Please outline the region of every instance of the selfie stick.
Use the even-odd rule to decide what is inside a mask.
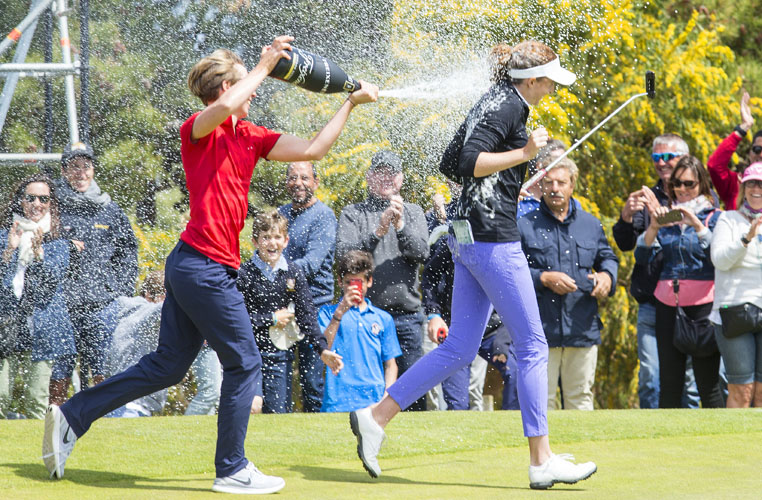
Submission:
[[[655,75],[653,71],[647,71],[645,75],[645,84],[646,92],[637,94],[631,97],[612,113],[603,120],[574,144],[560,156],[553,161],[546,167],[535,173],[527,182],[522,185],[522,190],[526,190],[541,180],[545,176],[547,172],[553,168],[564,158],[575,149],[602,126],[631,102],[637,98],[647,95],[649,99],[653,99],[655,95]]]

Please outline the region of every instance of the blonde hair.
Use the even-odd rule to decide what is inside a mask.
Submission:
[[[279,231],[283,235],[288,235],[288,220],[276,210],[274,209],[258,214],[254,219],[252,229],[252,237],[254,240],[258,239],[261,234],[268,232],[274,229]]]
[[[243,62],[239,56],[230,50],[226,49],[217,49],[211,54],[198,61],[191,69],[188,76],[188,86],[191,92],[202,100],[205,105],[217,98],[223,82],[227,81],[232,84],[236,83],[239,79],[235,66],[239,64],[243,66]]]
[[[503,43],[501,43],[493,47],[490,53],[491,71],[491,79],[493,83],[504,81],[514,83],[520,83],[523,79],[512,79],[509,74],[511,69],[526,69],[542,65],[551,61],[557,57],[554,51],[541,42],[534,40],[528,40],[520,43],[513,47]]]

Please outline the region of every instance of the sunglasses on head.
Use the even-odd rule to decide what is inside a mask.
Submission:
[[[762,145],[755,145],[751,147],[751,149],[753,153],[759,155],[761,152],[762,154]]]
[[[23,198],[26,202],[31,203],[33,203],[37,198],[42,204],[46,204],[50,202],[50,196],[48,195],[42,195],[24,194]]]
[[[683,181],[678,179],[671,181],[671,183],[674,188],[679,188],[684,186],[684,187],[689,189],[695,187],[698,183],[698,181],[692,180]]]
[[[652,158],[654,163],[659,163],[660,159],[666,163],[670,161],[675,158],[682,156],[685,153],[677,153],[667,152],[665,153],[652,153]]]

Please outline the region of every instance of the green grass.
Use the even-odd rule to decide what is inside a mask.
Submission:
[[[401,415],[389,426],[387,441],[379,458],[384,475],[373,481],[360,465],[346,414],[261,416],[251,418],[247,440],[247,454],[264,472],[284,476],[288,485],[276,498],[353,499],[533,498],[551,496],[559,498],[760,498],[760,464],[762,460],[762,410],[611,410],[590,412],[551,412],[551,443],[556,453],[573,452],[579,461],[595,460],[600,470],[591,479],[574,485],[556,485],[549,493],[528,490],[528,453],[518,412],[431,412]],[[67,464],[64,480],[49,480],[41,459],[42,421],[0,421],[0,499],[172,499],[221,498],[209,490],[214,476],[213,460],[216,434],[216,417],[156,417],[149,419],[103,419],[95,423],[89,433],[78,442]]]

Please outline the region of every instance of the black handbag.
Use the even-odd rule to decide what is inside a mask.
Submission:
[[[694,357],[707,357],[715,354],[718,350],[714,334],[714,327],[709,319],[708,315],[697,319],[690,318],[685,312],[683,308],[678,305],[678,299],[679,285],[678,280],[673,280],[673,286],[676,296],[676,303],[677,311],[674,328],[673,343],[674,347],[684,354]]]
[[[747,303],[733,306],[723,306],[718,309],[722,320],[722,330],[723,334],[726,338],[731,339],[747,333],[756,333],[762,331],[762,309],[751,303]]]

